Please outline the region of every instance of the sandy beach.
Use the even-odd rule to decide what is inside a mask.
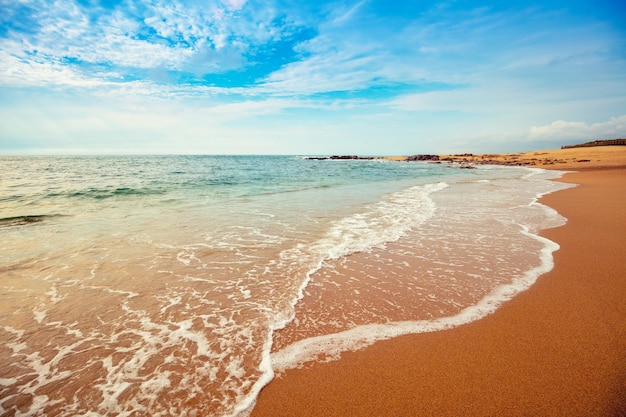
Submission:
[[[480,164],[497,164],[529,166],[548,169],[569,170],[583,170],[603,168],[613,168],[626,167],[626,146],[597,146],[593,147],[570,148],[554,150],[543,150],[519,153],[497,154],[472,154],[450,155],[439,155],[441,160],[450,162]]]
[[[542,235],[562,246],[554,255],[555,268],[539,278],[535,285],[505,304],[493,314],[475,322],[445,331],[405,336],[377,343],[361,351],[344,353],[339,361],[313,364],[301,369],[292,369],[279,376],[261,391],[251,416],[493,416],[563,416],[626,416],[626,263],[623,258],[626,240],[626,146],[539,151],[525,154],[531,159],[541,156],[541,162],[532,165],[560,169],[577,169],[562,179],[580,186],[542,197],[541,202],[555,209],[569,220],[565,226],[542,231]]]

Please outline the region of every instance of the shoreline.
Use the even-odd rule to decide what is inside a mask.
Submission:
[[[626,145],[598,145],[596,146],[580,146],[567,147],[556,150],[542,150],[526,152],[494,154],[474,154],[470,153],[458,154],[419,154],[407,156],[387,156],[381,157],[350,155],[338,155],[319,157],[307,157],[304,159],[315,160],[378,160],[400,162],[423,162],[428,163],[458,165],[462,168],[472,168],[476,165],[489,165],[520,166],[556,170],[570,170],[609,169],[626,168]]]
[[[440,161],[445,162],[467,164],[487,164],[519,166],[523,166],[555,170],[585,170],[626,168],[626,146],[598,146],[594,147],[579,147],[554,150],[542,150],[518,153],[496,154],[481,154],[439,155]]]
[[[582,184],[578,187],[543,196],[540,202],[553,208],[568,219],[566,226],[542,231],[541,235],[561,245],[561,249],[553,254],[555,266],[527,290],[504,304],[494,313],[477,321],[448,330],[403,336],[377,343],[361,351],[344,353],[339,361],[330,363],[315,363],[304,368],[288,370],[263,389],[251,416],[324,415],[557,415],[626,415],[626,306],[623,301],[626,290],[626,266],[621,262],[626,225],[622,208],[626,205],[626,170],[604,165],[608,170],[595,169],[566,174],[561,181]]]

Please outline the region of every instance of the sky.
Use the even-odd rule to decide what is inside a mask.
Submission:
[[[620,0],[521,1],[262,0],[0,0],[0,154],[303,154],[407,155],[420,153],[513,152],[555,148],[591,140],[626,137],[626,3]]]

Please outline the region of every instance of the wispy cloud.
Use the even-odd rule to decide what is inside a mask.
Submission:
[[[350,91],[367,90],[373,86],[418,83],[425,81],[420,77],[421,70],[415,56],[420,52],[403,39],[402,27],[385,26],[383,17],[374,16],[365,6],[365,2],[360,2],[351,6],[329,11],[327,17],[317,28],[317,36],[299,43],[296,48],[303,58],[290,63],[265,77],[259,85],[259,90],[286,95],[304,95],[338,91]],[[398,45],[404,45],[402,53],[398,54]]]
[[[393,125],[393,143],[419,141],[430,146],[447,143],[469,144],[460,137],[501,145],[505,139],[519,142],[586,131],[598,121],[621,116],[626,105],[626,55],[622,46],[626,33],[620,19],[588,0],[559,4],[541,0],[530,6],[498,2],[435,2],[356,0],[322,0],[313,2],[285,0],[0,0],[0,139],[52,135],[61,143],[63,135],[82,140],[91,126],[100,133],[90,133],[104,142],[107,135],[135,137],[146,143],[153,136],[166,142],[184,134],[200,142],[205,137],[241,138],[262,133],[266,141],[277,136],[288,142],[289,134],[321,144],[321,134],[333,145],[342,140],[375,145]],[[33,117],[33,98],[41,99]],[[560,122],[554,120],[576,120],[583,125]],[[609,133],[622,129],[617,122]]]
[[[257,14],[258,6],[244,12],[245,1],[210,2],[182,1],[130,2],[131,7],[125,8],[117,7],[110,10],[83,7],[71,1],[61,1],[25,0],[28,9],[14,10],[13,15],[24,15],[34,22],[33,29],[25,31],[11,22],[7,22],[7,32],[2,44],[3,57],[2,66],[11,68],[22,63],[20,71],[26,76],[24,82],[36,83],[40,65],[62,65],[83,76],[101,80],[110,74],[101,72],[101,68],[112,69],[126,78],[149,77],[150,73],[142,70],[162,69],[199,76],[241,69],[250,64],[249,58],[269,41],[275,41],[294,30],[284,21],[277,23],[277,11],[271,8]],[[3,84],[13,84],[14,79],[0,79]],[[50,77],[44,77],[44,83],[50,83]],[[180,75],[172,80],[180,82]]]
[[[1,46],[0,65],[4,68],[0,80],[4,85],[50,83],[90,86],[141,82],[154,84],[168,94],[172,88],[181,91],[181,86],[198,87],[246,88],[250,94],[263,94],[304,96],[335,91],[365,91],[373,87],[399,85],[438,86],[447,91],[451,86],[468,85],[502,71],[514,73],[548,66],[596,56],[612,48],[601,27],[573,27],[548,20],[554,15],[531,9],[504,12],[483,8],[457,9],[440,5],[424,9],[414,16],[381,15],[369,2],[362,1],[340,5],[321,3],[319,7],[298,9],[284,4],[269,2],[262,5],[241,0],[219,0],[131,1],[112,8],[86,7],[72,1],[23,0],[23,8],[13,7],[13,17],[24,17],[33,22],[31,31],[6,21],[7,31]]]

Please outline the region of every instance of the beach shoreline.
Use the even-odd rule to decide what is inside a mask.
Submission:
[[[553,254],[555,267],[528,289],[503,305],[494,313],[480,320],[449,330],[405,336],[377,343],[361,351],[344,353],[338,362],[309,364],[303,369],[292,369],[279,376],[262,390],[251,416],[386,415],[556,415],[626,415],[626,307],[623,302],[626,291],[626,267],[621,260],[626,232],[626,219],[622,209],[626,203],[626,172],[623,154],[626,148],[604,147],[598,156],[595,148],[566,149],[572,160],[590,159],[585,170],[566,174],[561,181],[579,184],[579,186],[544,196],[540,202],[553,208],[568,219],[566,226],[542,231],[541,235],[559,244],[562,248]],[[551,169],[573,169],[563,163]]]
[[[435,163],[462,164],[466,167],[474,165],[497,165],[533,167],[554,170],[586,170],[626,168],[626,146],[620,145],[611,146],[576,147],[554,150],[542,150],[514,153],[490,154],[473,154],[469,153],[457,154],[394,156],[383,158],[392,161],[427,161]]]

